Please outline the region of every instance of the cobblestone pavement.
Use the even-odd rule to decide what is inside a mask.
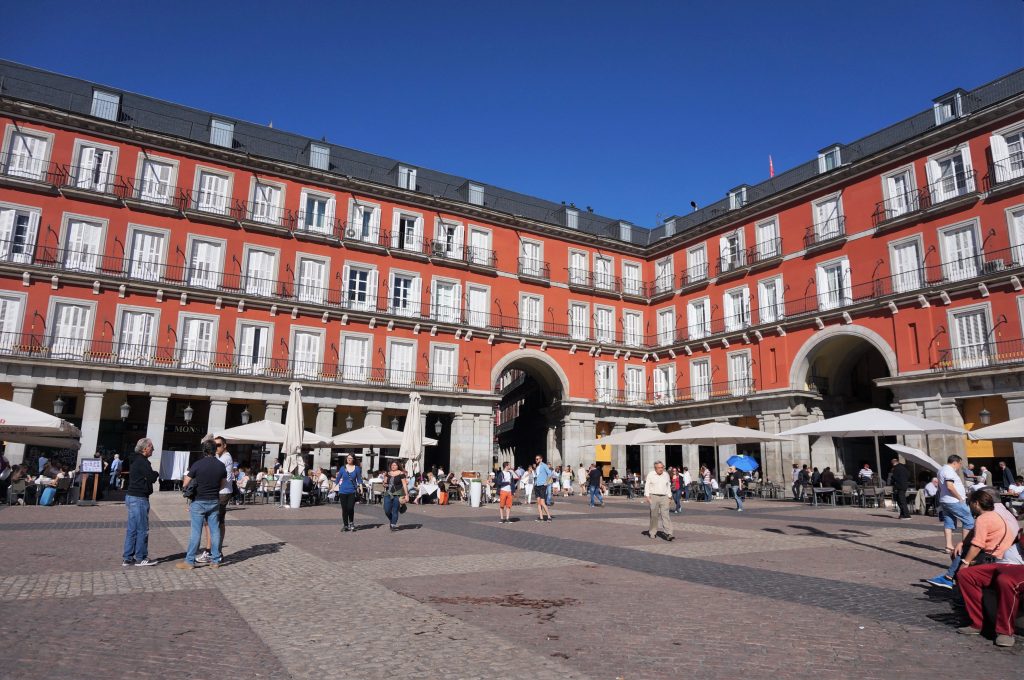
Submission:
[[[150,568],[120,567],[125,509],[119,502],[93,507],[17,507],[0,509],[0,614],[7,626],[0,678],[244,677],[265,678],[410,678],[414,677],[489,678],[520,674],[536,678],[675,678],[694,671],[704,677],[805,677],[816,674],[844,677],[1019,677],[1024,649],[998,650],[988,639],[956,636],[960,619],[950,594],[920,582],[944,569],[941,529],[932,517],[898,523],[887,509],[807,508],[788,502],[751,501],[742,515],[729,510],[729,503],[689,504],[674,519],[675,542],[648,539],[646,505],[610,498],[604,508],[590,509],[578,498],[556,502],[553,523],[535,523],[532,509],[517,505],[513,524],[499,525],[495,508],[412,506],[402,518],[402,531],[388,532],[380,506],[358,506],[356,534],[341,533],[338,506],[288,510],[269,505],[245,505],[230,510],[223,568],[177,571],[188,537],[187,511],[178,493],[153,497],[150,551],[162,563]],[[57,653],[40,657],[44,642]]]

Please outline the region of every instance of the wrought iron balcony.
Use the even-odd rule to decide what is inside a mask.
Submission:
[[[530,258],[518,257],[518,275],[523,278],[550,283],[550,264],[544,261]]]
[[[804,248],[810,250],[816,248],[837,245],[845,240],[846,236],[845,223],[845,216],[835,216],[821,223],[815,223],[807,228],[804,238]]]
[[[967,345],[941,348],[938,354],[938,360],[932,369],[945,371],[978,369],[1024,363],[1024,339],[1014,339],[1010,340],[992,340],[987,342]]]

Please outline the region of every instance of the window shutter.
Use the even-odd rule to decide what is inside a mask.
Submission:
[[[81,150],[76,184],[78,188],[88,189],[92,186],[93,173],[96,163],[96,150],[94,147],[82,146]]]
[[[829,309],[829,296],[827,276],[824,267],[819,266],[816,270],[816,283],[818,295],[819,309]]]
[[[7,208],[0,208],[0,257],[5,259],[10,255],[16,214],[16,210]]]
[[[419,316],[421,307],[422,283],[422,279],[418,276],[411,279],[410,298],[410,314],[414,316]]]
[[[1004,137],[1000,135],[991,135],[990,140],[991,154],[997,182],[1003,182],[1010,178],[1009,151],[1008,146]]]

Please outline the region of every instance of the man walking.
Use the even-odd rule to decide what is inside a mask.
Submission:
[[[153,484],[160,476],[153,470],[149,459],[154,451],[152,442],[148,437],[138,440],[135,450],[136,455],[132,458],[129,470],[129,480],[126,488],[125,503],[128,513],[128,520],[124,544],[122,566],[151,566],[157,563],[148,559],[148,545],[150,497],[153,489]]]
[[[999,464],[1001,479],[1000,486],[1004,492],[1008,490],[1010,486],[1014,485],[1014,476],[1010,468],[1006,465],[1005,461],[1000,461]]]
[[[502,469],[495,475],[494,484],[499,496],[499,523],[510,523],[511,519],[511,512],[515,488],[515,479],[510,462],[506,461],[503,465]]]
[[[217,450],[212,440],[203,443],[203,457],[189,469],[183,481],[183,488],[187,488],[193,479],[197,482],[195,496],[189,507],[191,526],[190,538],[185,560],[175,566],[179,569],[194,569],[204,524],[210,528],[210,567],[215,568],[219,567],[222,560],[221,548],[220,525],[218,520],[219,500],[220,491],[227,485],[227,470],[216,456]]]
[[[109,486],[117,490],[118,486],[119,478],[122,466],[122,462],[119,454],[115,454],[110,466],[110,475]]]
[[[603,506],[603,497],[601,493],[602,475],[601,470],[596,464],[592,464],[587,475],[589,498],[589,503],[590,507]]]
[[[895,501],[899,509],[899,520],[910,520],[911,516],[907,502],[907,490],[909,486],[911,475],[909,469],[897,458],[893,458],[890,476],[891,484]]]
[[[792,484],[792,491],[794,500],[799,500],[801,497],[801,488],[799,483],[800,477],[800,469],[798,463],[793,463],[792,466],[791,478]]]
[[[535,458],[535,485],[534,489],[536,496],[538,515],[537,521],[551,521],[552,518],[548,506],[548,495],[551,482],[552,471],[538,454]]]
[[[645,501],[650,505],[650,521],[649,530],[642,533],[652,539],[661,536],[667,541],[674,540],[673,529],[669,515],[670,478],[665,470],[663,462],[657,461],[654,465],[654,470],[647,475],[644,490]],[[663,531],[657,531],[660,523]]]
[[[234,480],[233,481],[234,465],[233,458],[228,450],[226,440],[218,436],[212,439],[218,460],[224,465],[228,473],[225,485],[220,491],[218,497],[219,502],[217,515],[217,519],[220,529],[220,543],[219,550],[223,554],[223,545],[226,533],[225,519],[228,505],[233,494]],[[210,562],[211,552],[211,539],[208,527],[204,527],[203,532],[204,543],[208,547],[195,559],[198,564],[206,564]]]
[[[940,469],[938,476],[939,483],[938,494],[938,515],[943,524],[947,554],[952,558],[952,564],[945,574],[926,580],[929,584],[952,590],[954,583],[952,579],[960,565],[961,556],[956,553],[952,534],[958,522],[961,526],[964,534],[974,528],[975,520],[966,502],[966,494],[964,485],[959,473],[962,466],[962,460],[960,456],[953,454],[947,457],[947,464]]]
[[[742,492],[743,482],[742,473],[734,467],[729,466],[726,481],[729,487],[731,493],[735,500],[737,512],[743,512]]]

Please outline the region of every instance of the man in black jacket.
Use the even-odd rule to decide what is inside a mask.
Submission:
[[[125,501],[128,512],[128,520],[124,545],[122,566],[151,566],[157,563],[148,559],[148,545],[150,497],[153,487],[159,476],[153,469],[149,460],[153,453],[153,443],[148,437],[138,440],[129,469],[129,481],[126,488]]]
[[[911,475],[907,467],[896,458],[893,458],[890,476],[891,484],[893,488],[893,495],[900,512],[899,519],[908,521],[911,517],[906,497]]]
[[[1008,490],[1010,486],[1014,485],[1014,476],[1012,471],[1004,461],[1000,461],[999,466],[1002,479],[1000,481],[999,486],[1004,492]]]

